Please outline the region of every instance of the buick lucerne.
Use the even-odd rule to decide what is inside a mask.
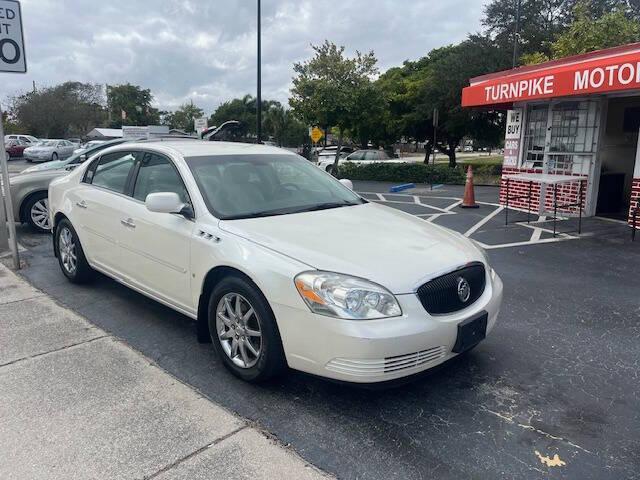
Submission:
[[[367,201],[338,180],[297,155],[275,147],[221,142],[128,143],[108,148],[63,177],[55,179],[49,187],[49,207],[55,252],[64,275],[72,282],[87,282],[96,270],[196,320],[199,341],[212,343],[222,361],[234,374],[248,381],[261,381],[289,368],[348,382],[371,383],[396,379],[424,371],[476,346],[494,327],[502,299],[503,284],[480,247],[461,235],[398,210]]]

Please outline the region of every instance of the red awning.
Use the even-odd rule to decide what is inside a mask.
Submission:
[[[527,66],[477,77],[470,80],[470,86],[462,90],[462,107],[483,106],[504,106],[518,101],[550,98],[640,89],[640,42],[623,46],[565,58],[531,66]]]

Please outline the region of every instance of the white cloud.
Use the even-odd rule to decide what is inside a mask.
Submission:
[[[188,0],[110,0],[106,2],[83,0],[23,0],[22,7],[27,48],[28,73],[24,75],[0,74],[0,99],[31,88],[34,79],[38,86],[49,86],[69,80],[112,84],[130,82],[151,89],[160,108],[171,109],[191,99],[209,113],[224,100],[255,92],[256,33],[255,0],[192,1]],[[422,56],[432,48],[460,41],[479,28],[483,2],[475,0],[265,0],[263,6],[263,97],[286,101],[291,80],[293,63],[310,57],[310,44],[318,44],[328,39],[347,48],[348,52],[374,50],[382,70]]]

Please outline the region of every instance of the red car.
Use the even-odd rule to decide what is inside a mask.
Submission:
[[[10,140],[5,143],[5,149],[8,157],[23,157],[23,151],[30,145],[17,140]]]

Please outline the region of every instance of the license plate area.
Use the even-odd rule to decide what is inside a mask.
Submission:
[[[488,318],[488,313],[484,311],[473,317],[467,319],[458,324],[457,329],[457,337],[456,342],[452,350],[455,353],[461,353],[473,347],[486,338],[486,333]]]

